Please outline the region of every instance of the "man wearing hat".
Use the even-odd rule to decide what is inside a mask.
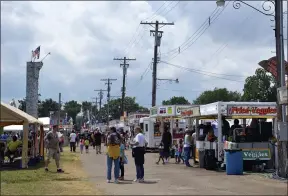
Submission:
[[[57,172],[60,173],[64,172],[60,167],[60,156],[59,141],[58,132],[57,134],[58,129],[58,125],[54,125],[52,131],[48,132],[44,139],[46,141],[47,145],[48,152],[47,154],[47,158],[45,162],[45,171],[49,171],[48,168],[49,163],[51,158],[55,159],[56,164],[57,168]]]

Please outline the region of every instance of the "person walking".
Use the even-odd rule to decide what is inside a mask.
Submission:
[[[57,172],[60,173],[64,172],[60,167],[60,154],[59,143],[58,132],[57,134],[58,129],[58,125],[54,125],[52,131],[48,132],[44,139],[46,142],[48,151],[47,156],[47,158],[45,162],[45,171],[49,171],[48,167],[51,158],[54,158],[56,163],[57,168]]]
[[[168,129],[164,129],[164,132],[162,136],[162,141],[160,142],[162,142],[164,147],[163,151],[166,163],[168,162],[168,159],[170,155],[170,148],[172,144],[172,136],[170,132],[169,133]]]
[[[135,132],[136,136],[130,144],[133,148],[132,149],[132,155],[134,158],[134,160],[136,168],[136,180],[135,178],[134,182],[144,182],[144,168],[145,156],[144,158],[145,152],[145,147],[147,144],[147,142],[144,135],[143,136],[142,131],[140,127],[136,127],[135,130]]]
[[[125,142],[124,137],[125,136],[121,135],[121,139],[120,152],[120,159],[119,163],[120,171],[120,175],[119,180],[124,180],[124,174],[125,170],[124,165],[127,164],[127,159],[125,155]]]
[[[102,139],[102,135],[99,130],[100,129],[96,129],[96,131],[94,135],[95,142],[96,148],[96,154],[101,154],[101,147]]]
[[[70,141],[70,152],[73,152],[71,151],[76,152],[76,139],[77,135],[76,135],[74,130],[72,130],[72,132],[69,137]]]
[[[116,132],[116,128],[115,127],[111,127],[109,136],[107,138],[107,183],[110,183],[111,181],[111,177],[112,165],[114,161],[114,181],[115,183],[119,183],[118,179],[119,177],[119,166],[120,148],[121,138],[119,134]]]
[[[187,130],[184,138],[184,147],[185,165],[188,167],[192,167],[189,162],[191,150],[192,144],[192,133],[189,129],[188,132]]]

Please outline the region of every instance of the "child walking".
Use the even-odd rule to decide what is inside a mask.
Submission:
[[[80,153],[83,154],[83,150],[85,145],[85,141],[82,137],[80,140]]]
[[[125,148],[125,139],[124,141],[123,136],[122,138],[120,148],[120,163],[119,161],[120,169],[120,175],[119,180],[124,180],[124,164],[126,164],[125,161],[126,163]]]
[[[175,152],[175,163],[180,163],[178,162],[180,154],[179,152],[179,148],[178,144],[175,144],[174,148]]]
[[[179,154],[178,157],[178,163],[182,162],[181,161],[181,159],[184,164],[183,152],[183,149],[184,145],[183,144],[183,140],[181,139],[179,140],[178,149]]]
[[[85,147],[86,153],[89,153],[89,148],[90,142],[88,138],[86,138],[85,141]]]
[[[156,164],[160,164],[159,163],[162,158],[162,164],[164,165],[165,164],[164,157],[164,146],[162,142],[161,142],[159,146],[159,158],[157,162],[156,163]]]

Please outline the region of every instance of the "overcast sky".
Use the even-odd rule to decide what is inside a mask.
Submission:
[[[234,9],[231,2],[223,11],[220,7],[216,11],[216,1],[202,2],[198,1],[174,2],[106,1],[92,2],[43,2],[22,1],[14,2],[1,2],[1,99],[9,102],[12,98],[21,99],[26,96],[26,62],[31,59],[31,50],[41,45],[41,60],[48,52],[52,53],[44,61],[44,65],[40,72],[39,91],[41,99],[50,98],[56,99],[61,91],[63,100],[91,101],[97,94],[94,89],[107,88],[100,79],[108,78],[116,78],[112,85],[111,96],[121,96],[120,90],[122,83],[122,70],[119,65],[121,61],[113,61],[114,57],[121,58],[125,56],[138,59],[129,63],[127,82],[127,95],[136,97],[137,102],[146,107],[151,106],[152,73],[150,64],[152,60],[154,39],[150,34],[151,26],[147,25],[139,25],[141,20],[154,21],[174,22],[175,26],[165,26],[160,29],[164,31],[160,48],[161,60],[179,66],[186,67],[185,69],[162,63],[158,63],[158,79],[179,79],[179,84],[158,81],[157,104],[161,104],[162,100],[175,96],[183,96],[192,102],[202,91],[225,87],[230,90],[242,92],[245,78],[253,74],[258,66],[259,61],[270,58],[274,55],[275,47],[273,25],[269,17],[263,15],[244,5],[238,10]],[[211,23],[207,30],[208,20],[196,35],[195,33],[211,15]],[[249,2],[256,7],[261,7],[261,1]]]

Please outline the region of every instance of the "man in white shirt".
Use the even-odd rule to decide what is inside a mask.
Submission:
[[[74,130],[72,130],[72,132],[69,137],[70,141],[70,151],[71,153],[73,149],[73,152],[76,152],[76,138],[77,136]]]
[[[145,147],[147,144],[147,142],[144,135],[143,136],[142,131],[140,127],[136,127],[135,129],[135,133],[136,135],[131,144],[133,147],[132,151],[132,155],[134,158],[136,169],[136,179],[133,181],[138,182],[144,182],[144,164],[145,160],[144,156],[145,152]]]
[[[187,167],[191,167],[190,163],[189,162],[191,150],[192,144],[192,132],[190,131],[186,131],[186,133],[184,139],[184,146],[185,164]]]

